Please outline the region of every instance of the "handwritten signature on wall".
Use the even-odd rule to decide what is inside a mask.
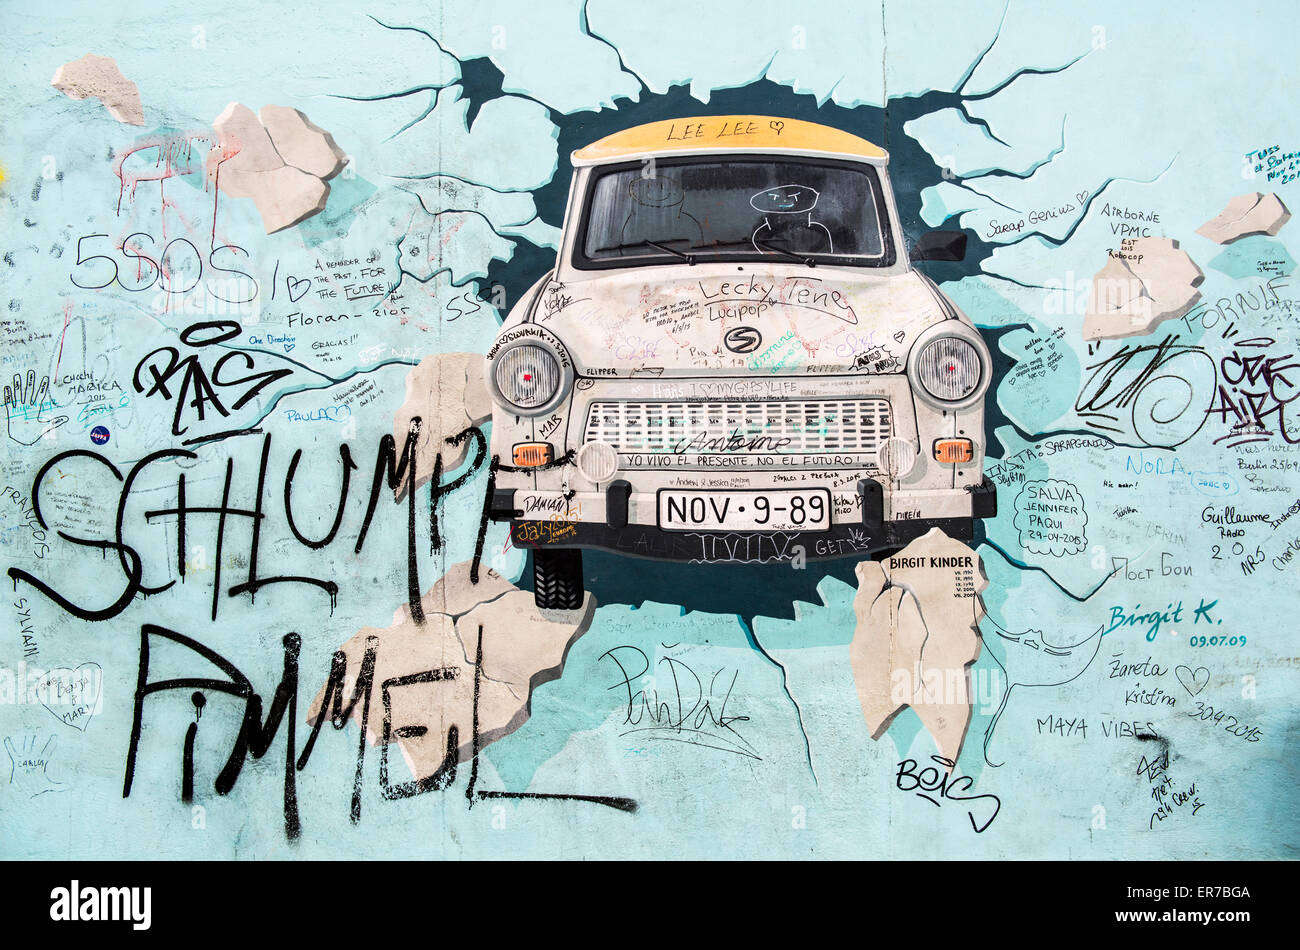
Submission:
[[[652,664],[643,650],[631,645],[622,645],[602,653],[598,660],[608,659],[617,666],[621,679],[607,688],[624,692],[626,707],[621,736],[650,740],[680,742],[761,760],[754,748],[735,728],[735,724],[750,721],[748,716],[727,715],[727,707],[738,678],[738,670],[728,671],[721,667],[708,673],[708,685],[694,669],[680,658],[669,656],[659,658],[653,669],[667,674],[651,675]],[[657,686],[661,680],[665,683],[662,689]]]

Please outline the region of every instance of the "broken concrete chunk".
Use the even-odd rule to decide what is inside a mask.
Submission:
[[[910,706],[932,736],[942,757],[956,763],[970,722],[971,705],[967,669],[979,655],[978,620],[984,615],[979,595],[987,584],[976,554],[967,546],[934,529],[882,562],[863,562],[856,567],[859,585],[853,606],[858,620],[850,647],[850,660],[864,717],[873,740],[881,737],[902,707]]]
[[[1102,313],[1134,313],[1144,306],[1142,302],[1143,287],[1120,258],[1111,257],[1093,277],[1087,314]],[[1088,339],[1088,333],[1086,328],[1083,336]]]
[[[1125,241],[1121,251],[1112,250],[1105,266],[1094,276],[1082,333],[1085,341],[1148,334],[1163,321],[1181,316],[1189,311],[1201,295],[1197,288],[1204,280],[1204,274],[1175,240],[1158,236]]]
[[[895,642],[901,602],[905,592],[900,589],[886,589],[886,580],[877,562],[864,562],[857,565],[858,592],[853,603],[858,622],[850,648],[850,661],[860,702],[870,735],[876,740],[885,732],[894,715],[908,703],[891,694],[891,679],[897,647]],[[904,690],[905,696],[910,696],[912,690]]]
[[[223,177],[230,172],[248,173],[270,171],[283,167],[285,163],[273,144],[269,135],[251,109],[237,102],[231,102],[212,124],[218,135],[218,142],[221,152],[221,173]]]
[[[590,594],[586,594],[582,608],[570,611],[538,611],[532,593],[515,589],[500,597],[477,606],[456,621],[456,628],[471,663],[477,648],[479,627],[483,630],[483,676],[497,682],[509,684],[525,695],[536,685],[557,677],[565,654],[576,633],[589,625],[595,604]]]
[[[1125,261],[1131,272],[1142,282],[1147,294],[1153,301],[1151,311],[1153,321],[1151,329],[1159,322],[1177,317],[1187,312],[1201,295],[1196,288],[1204,281],[1204,274],[1186,252],[1180,249],[1178,242],[1167,238],[1142,238],[1135,241],[1134,249],[1140,259]]]
[[[142,104],[137,85],[123,75],[113,58],[89,54],[58,67],[50,83],[72,99],[81,100],[91,97],[99,98],[104,106],[117,121],[138,126],[144,125]]]
[[[367,649],[374,649],[374,666],[366,740],[373,744],[383,743],[385,722],[389,723],[388,742],[398,746],[414,779],[430,779],[449,762],[466,761],[472,754],[477,713],[479,749],[519,728],[528,718],[531,689],[560,675],[570,645],[589,627],[596,603],[589,595],[580,611],[540,613],[531,597],[493,573],[491,582],[455,593],[459,606],[470,606],[459,621],[444,613],[426,613],[423,624],[400,611],[389,629],[364,628],[339,648],[346,658],[346,677],[341,698],[343,708],[349,704]],[[334,708],[323,708],[327,692],[321,688],[305,715],[310,725]],[[448,578],[468,576],[467,562],[450,568]],[[359,724],[366,704],[358,701],[350,713]],[[437,584],[425,596],[424,601],[437,600]],[[475,669],[481,648],[482,671]],[[475,605],[469,604],[476,596],[486,598]]]
[[[258,116],[283,162],[298,168],[323,180],[331,178],[342,169],[346,155],[337,145],[330,133],[312,123],[301,111],[284,106],[266,105],[259,111]]]
[[[461,562],[447,568],[446,573],[421,597],[421,604],[425,614],[440,613],[456,618],[465,614],[480,604],[495,600],[504,594],[518,590],[513,584],[492,568],[480,564],[477,584],[470,578],[471,562]],[[394,624],[399,623],[410,616],[410,605],[403,603],[395,613]]]
[[[291,166],[283,165],[268,171],[244,172],[222,167],[217,178],[222,191],[233,197],[248,197],[254,200],[267,234],[287,228],[322,210],[328,199],[329,187],[318,178]]]
[[[219,146],[209,156],[208,173],[219,189],[232,197],[246,197],[254,199],[268,234],[287,228],[325,209],[330,190],[324,179],[334,176],[342,166],[343,153],[327,132],[311,123],[303,113],[287,107],[264,106],[261,119],[246,106],[232,101],[214,122]]]
[[[472,361],[468,364],[465,397],[466,412],[473,424],[480,425],[492,417],[492,406],[485,375],[485,361],[481,358]]]
[[[1219,244],[1227,244],[1251,235],[1265,235],[1274,236],[1290,218],[1290,212],[1275,193],[1264,194],[1256,192],[1233,197],[1217,216],[1198,228],[1197,233]]]
[[[883,562],[890,584],[910,592],[917,606],[920,623],[927,635],[920,652],[921,666],[910,704],[937,743],[941,755],[955,762],[970,721],[971,701],[966,671],[979,655],[981,641],[976,630],[985,612],[979,595],[987,585],[976,555],[969,547],[935,530],[910,545],[897,557]]]
[[[385,629],[364,628],[339,648],[346,658],[346,679],[341,704],[346,707],[357,682],[368,646],[373,646],[375,654],[366,738],[373,745],[382,743],[385,719],[390,724],[389,743],[398,742],[415,777],[428,777],[436,772],[446,755],[448,730],[454,727],[457,734],[454,750],[469,746],[471,739],[474,670],[466,665],[452,619],[443,615],[430,615],[421,626],[410,620]],[[330,715],[332,709],[322,709],[326,694],[323,688],[313,699],[305,720],[314,725],[320,715]],[[359,725],[367,703],[358,702],[350,712]],[[407,684],[393,684],[388,681],[429,673]],[[404,726],[423,726],[427,731],[417,735],[404,732]]]
[[[406,381],[406,398],[394,416],[394,437],[398,454],[402,451],[414,418],[420,420],[416,444],[416,488],[430,479],[436,458],[441,453],[443,473],[451,471],[463,462],[474,441],[469,437],[454,447],[445,440],[490,416],[490,405],[484,405],[483,394],[468,391],[470,373],[482,371],[483,355],[467,353],[441,353],[427,356],[408,373]],[[406,480],[398,490],[398,498],[404,497]],[[473,404],[475,416],[471,417],[468,405]]]

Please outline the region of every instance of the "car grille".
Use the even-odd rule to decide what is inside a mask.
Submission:
[[[821,452],[874,453],[891,434],[892,422],[889,401],[878,397],[749,402],[625,401],[600,401],[590,404],[583,440],[608,442],[621,453],[673,453],[712,454],[730,453],[777,454]]]

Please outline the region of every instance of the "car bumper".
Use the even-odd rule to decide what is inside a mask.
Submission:
[[[936,527],[957,540],[972,541],[975,520],[996,516],[996,488],[987,476],[978,487],[932,492],[888,492],[872,478],[859,480],[860,511],[851,517],[838,516],[829,529],[815,532],[787,531],[667,531],[656,525],[653,494],[634,495],[627,481],[615,481],[603,492],[569,493],[561,511],[527,517],[516,504],[516,496],[526,493],[509,488],[494,493],[488,515],[492,520],[509,522],[512,544],[525,549],[599,548],[630,556],[693,562],[767,563],[860,556],[898,549]]]

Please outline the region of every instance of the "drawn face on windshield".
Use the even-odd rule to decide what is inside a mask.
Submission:
[[[673,179],[657,176],[646,178],[635,178],[629,186],[629,193],[632,199],[639,204],[648,207],[670,207],[681,204],[684,200],[685,195],[679,184]]]
[[[789,214],[810,212],[815,207],[819,193],[811,187],[799,185],[787,185],[766,190],[751,197],[750,204],[756,210],[765,214]]]

